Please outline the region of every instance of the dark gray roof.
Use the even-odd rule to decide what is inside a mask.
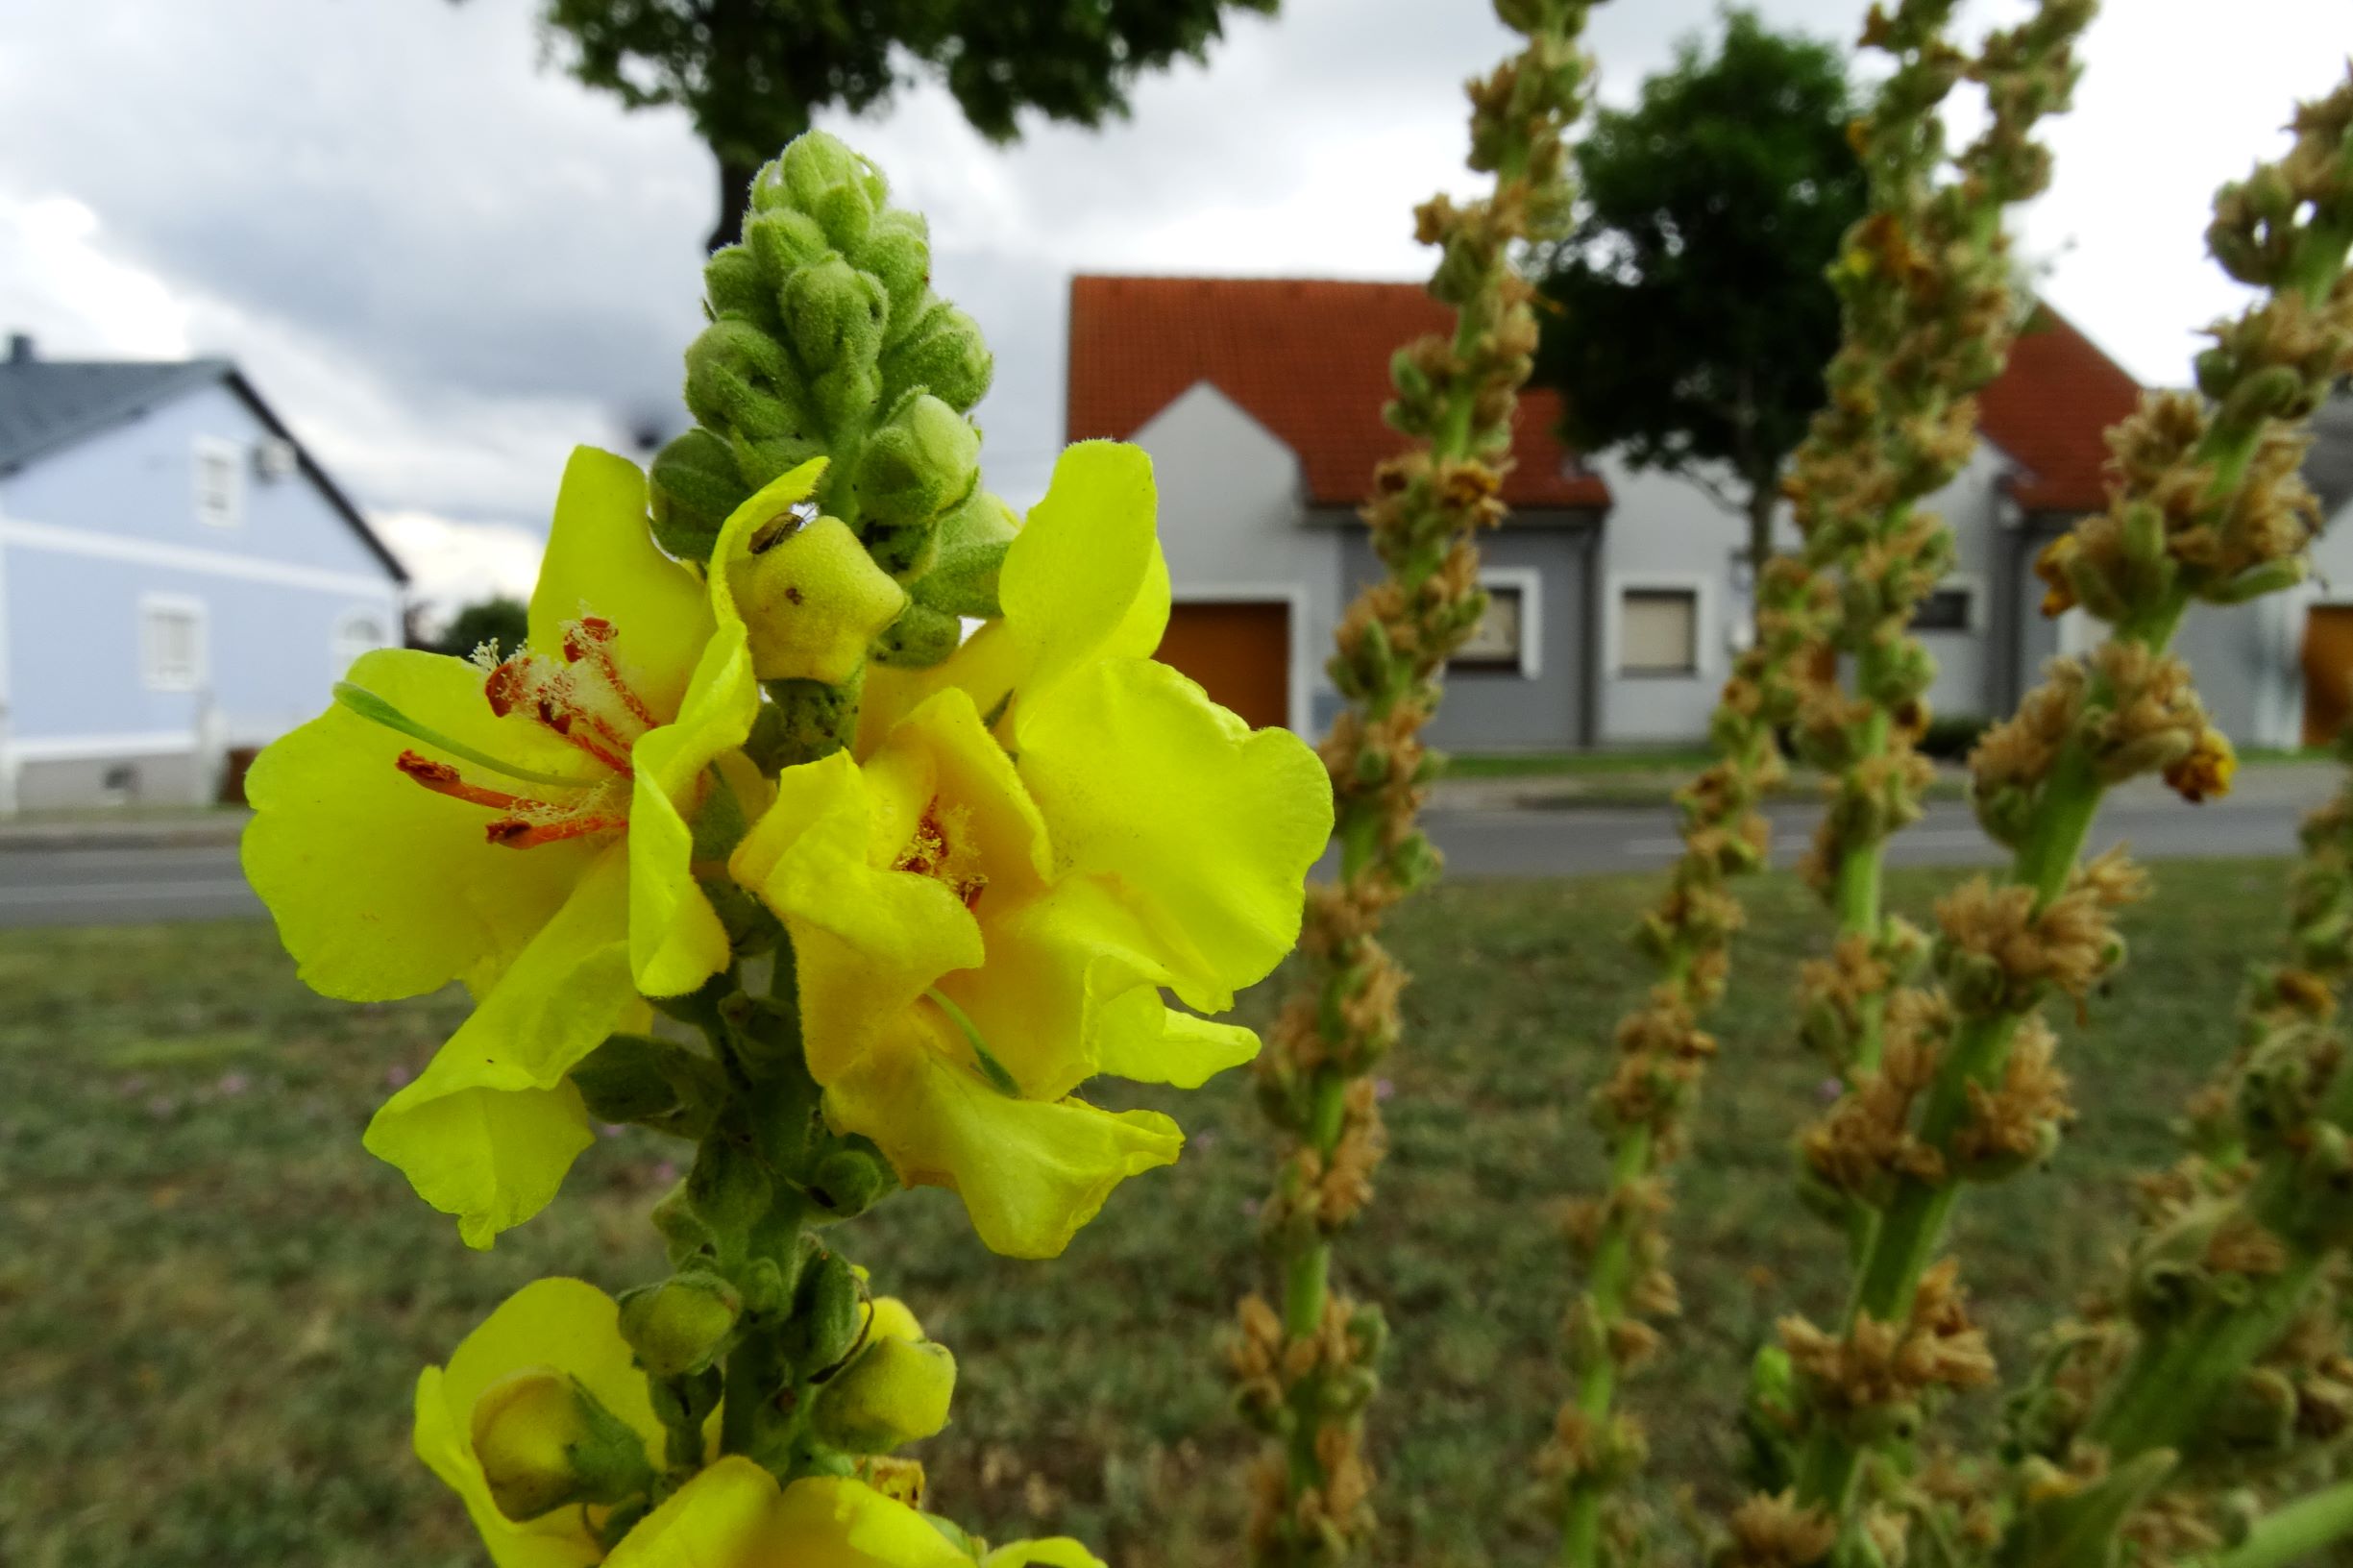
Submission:
[[[0,358],[0,475],[143,412],[189,389],[225,382],[273,433],[293,446],[301,468],[400,584],[409,581],[405,569],[371,529],[355,505],[341,492],[231,361],[215,357],[176,361],[74,361],[12,356]]]
[[[2316,415],[2313,422],[2313,445],[2304,462],[2303,477],[2320,498],[2325,515],[2331,517],[2349,501],[2353,501],[2353,391],[2340,391]]]

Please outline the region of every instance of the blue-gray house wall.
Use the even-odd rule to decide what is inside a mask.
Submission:
[[[266,477],[254,455],[276,432],[226,378],[180,390],[129,418],[34,457],[0,478],[0,809],[77,803],[98,798],[188,799],[209,797],[227,749],[260,745],[321,710],[351,653],[364,642],[396,643],[401,636],[402,587],[389,566],[307,466]],[[191,607],[200,621],[198,667],[183,689],[158,689],[142,649],[146,607]],[[240,497],[233,523],[199,517],[196,454],[207,442],[234,457]]]

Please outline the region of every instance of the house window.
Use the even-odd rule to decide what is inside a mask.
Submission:
[[[1944,586],[1932,591],[1918,603],[1910,625],[1915,632],[1966,632],[1973,628],[1974,607],[1973,591],[1967,586]]]
[[[1618,665],[1620,672],[1629,674],[1689,674],[1698,673],[1699,592],[1690,588],[1643,588],[1623,590],[1620,601]]]
[[[392,645],[384,615],[380,611],[363,609],[348,612],[335,625],[331,647],[332,670],[340,676],[359,656]]]
[[[1466,668],[1520,670],[1522,664],[1525,603],[1521,587],[1487,584],[1487,606],[1477,625],[1452,657],[1451,664]]]
[[[141,658],[144,680],[149,689],[159,691],[193,691],[202,685],[205,675],[205,614],[200,600],[156,595],[140,601]]]
[[[202,436],[194,446],[194,484],[195,511],[200,522],[215,527],[234,527],[241,521],[242,507],[243,449],[236,443]]]

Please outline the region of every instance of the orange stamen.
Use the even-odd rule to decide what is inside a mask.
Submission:
[[[499,810],[513,811],[540,807],[544,804],[509,794],[486,789],[467,783],[453,765],[427,758],[413,750],[404,750],[396,761],[396,767],[408,777],[436,794]]]
[[[613,693],[635,718],[649,728],[660,727],[660,722],[624,679],[609,650],[615,633],[610,622],[599,617],[585,617],[565,628],[564,653],[571,662],[588,661],[604,678]],[[627,744],[615,735],[615,741]]]
[[[527,848],[626,826],[626,819],[619,816],[582,815],[550,821],[535,821],[522,817],[510,817],[491,822],[486,829],[487,842],[508,847]]]

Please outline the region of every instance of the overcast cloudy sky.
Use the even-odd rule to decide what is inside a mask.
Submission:
[[[715,200],[706,157],[678,114],[632,114],[544,69],[528,0],[0,0],[0,329],[31,331],[54,356],[230,354],[371,511],[429,593],[446,599],[527,584],[562,454],[578,440],[620,445],[633,422],[676,423],[677,354],[696,329],[699,250]],[[931,217],[937,284],[979,318],[998,355],[997,387],[981,409],[993,485],[1018,501],[1037,494],[1061,435],[1065,289],[1073,270],[1418,277],[1427,265],[1409,237],[1409,207],[1437,186],[1463,188],[1460,81],[1497,59],[1507,40],[1483,0],[1286,0],[1281,19],[1239,18],[1209,61],[1143,84],[1131,120],[1096,135],[1042,126],[1016,149],[993,149],[966,130],[944,94],[918,87],[878,119],[829,124],[883,163],[902,199]],[[2292,99],[2332,86],[2353,47],[2353,7],[2337,0],[2108,0],[2074,113],[2055,134],[2057,184],[2023,219],[2025,253],[2049,268],[2045,294],[2145,381],[2181,380],[2196,327],[2231,306],[2232,290],[2202,257],[2201,232],[2212,188],[2275,148]],[[1606,97],[1622,99],[1716,10],[1714,0],[1614,0],[1593,24]],[[1763,0],[1769,18],[1844,40],[1866,0]],[[1972,0],[1973,25],[2016,17],[2024,0]]]

